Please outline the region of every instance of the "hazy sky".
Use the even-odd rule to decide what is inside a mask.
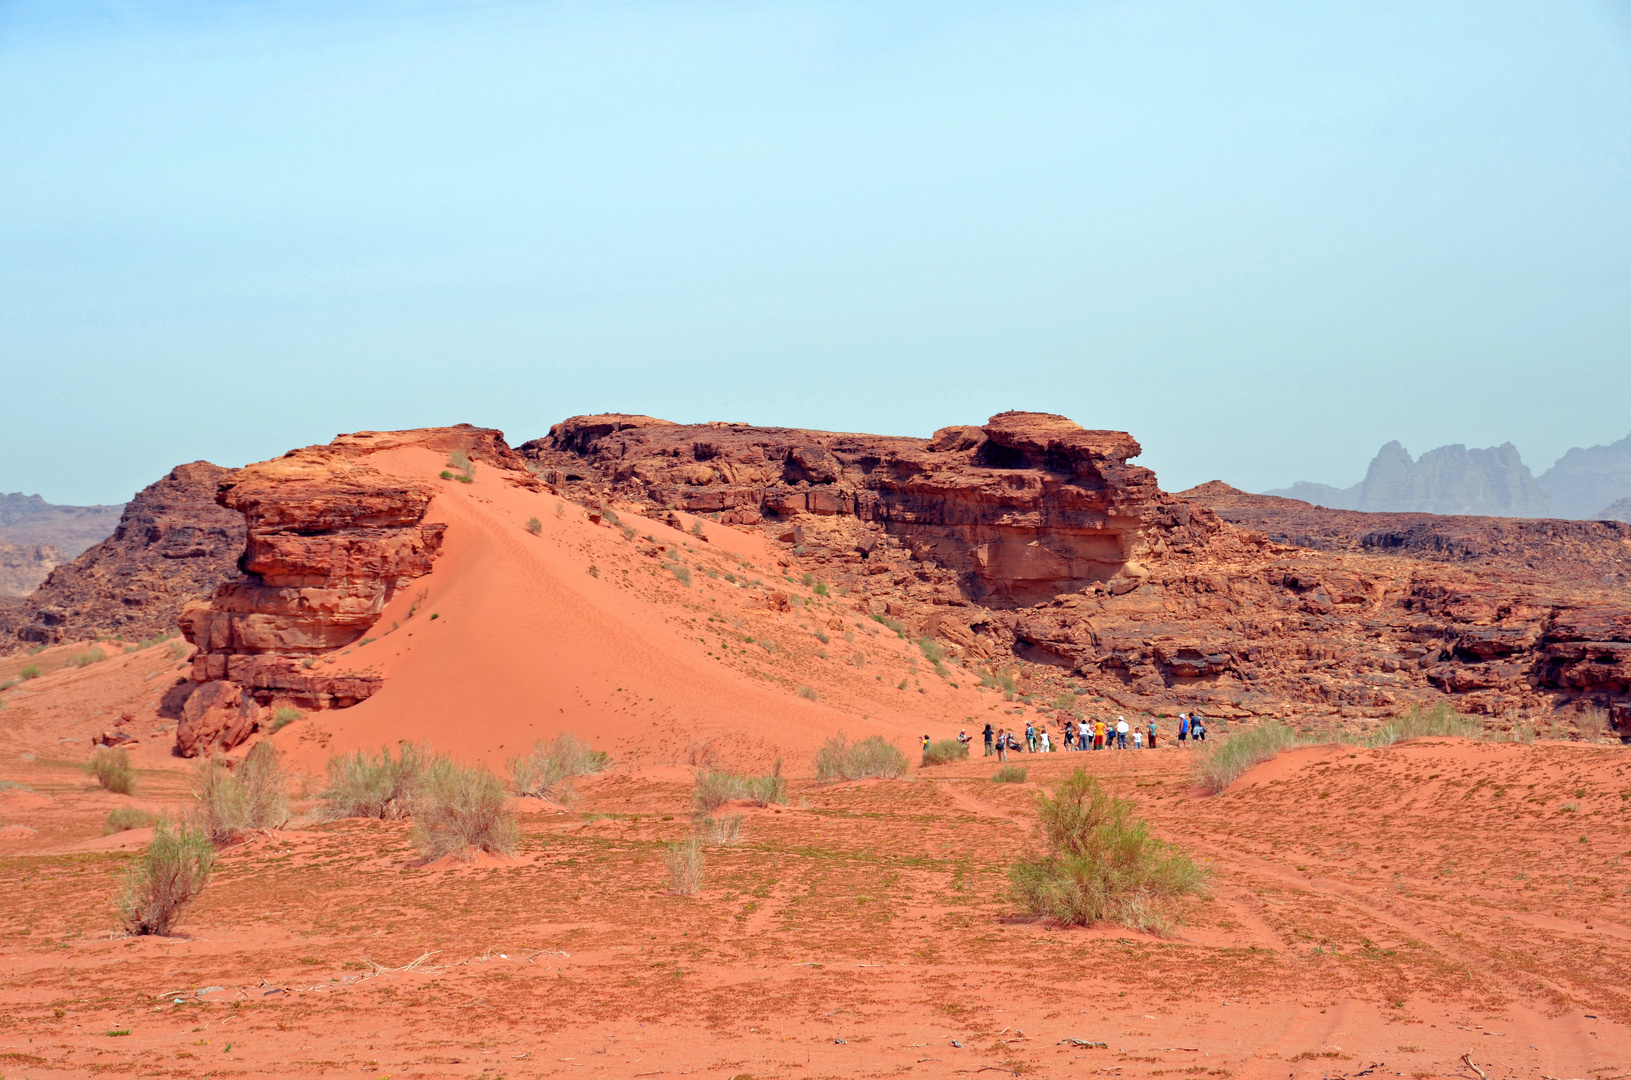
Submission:
[[[946,3],[625,3],[0,0],[0,486],[66,502],[120,501],[182,460],[243,464],[345,431],[472,421],[525,441],[568,414],[608,411],[908,434],[1025,407],[1135,433],[1169,489],[1217,477],[1256,490],[1308,479],[1349,485],[1381,444],[1516,443],[1537,473],[1568,447],[1617,440],[1631,428],[1631,2]]]

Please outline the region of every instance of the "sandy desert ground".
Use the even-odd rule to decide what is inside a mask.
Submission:
[[[990,759],[913,770],[903,779],[816,784],[810,757],[834,731],[897,741],[1048,716],[980,686],[965,667],[938,674],[915,645],[783,568],[762,538],[711,526],[706,539],[630,514],[594,522],[577,506],[485,475],[438,496],[429,516],[450,524],[437,569],[395,599],[369,639],[331,658],[335,668],[384,674],[385,689],[357,707],[303,717],[272,736],[297,774],[295,809],[310,809],[330,753],[412,739],[497,768],[537,737],[574,731],[612,754],[612,768],[582,783],[573,807],[516,799],[524,839],[517,856],[420,864],[402,822],[343,820],[254,834],[222,851],[214,880],[171,939],[123,937],[111,909],[119,877],[150,831],[100,835],[110,808],[173,810],[188,804],[192,763],[172,756],[174,687],[188,665],[182,643],[82,643],[0,661],[0,681],[32,662],[47,672],[4,694],[0,737],[0,1076],[626,1076],[799,1077],[1017,1075],[1612,1078],[1631,1074],[1631,775],[1619,746],[1423,739],[1376,751],[1332,744],[1283,754],[1212,797],[1191,782],[1192,748],[1018,756],[1027,784],[992,784]],[[1031,844],[1034,793],[1078,767],[1089,769],[1213,872],[1212,891],[1168,938],[1112,927],[1065,929],[1025,919],[1005,895],[1006,867]],[[793,788],[787,807],[742,807],[742,843],[709,850],[705,888],[688,898],[670,892],[660,852],[692,829],[693,768],[708,763],[765,771],[779,758]],[[108,794],[82,772],[92,734],[115,725],[136,735],[137,794]],[[432,478],[443,462],[423,449],[374,455],[379,467]],[[1037,703],[1068,688],[1057,672],[1021,671]],[[109,658],[79,668],[65,662],[95,646]]]

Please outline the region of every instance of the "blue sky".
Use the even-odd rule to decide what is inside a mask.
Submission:
[[[119,501],[181,460],[242,464],[345,431],[468,421],[502,428],[518,443],[572,413],[608,411],[908,434],[1025,407],[1135,433],[1168,489],[1216,478],[1257,490],[1305,479],[1352,484],[1380,444],[1516,443],[1537,474],[1568,447],[1615,440],[1631,429],[1631,4],[1561,0],[1532,3],[923,3],[109,2],[0,0],[0,486],[66,502]]]

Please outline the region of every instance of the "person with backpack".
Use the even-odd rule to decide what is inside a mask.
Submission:
[[[984,756],[988,757],[993,755],[993,728],[988,720],[984,727],[983,733],[984,743]]]
[[[1076,725],[1074,719],[1067,719],[1064,726],[1063,747],[1066,752],[1073,751],[1076,747]]]
[[[1007,737],[1005,729],[998,729],[996,733],[996,738],[997,754],[999,761],[1007,761]]]

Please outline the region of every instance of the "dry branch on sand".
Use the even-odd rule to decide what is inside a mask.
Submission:
[[[1085,925],[1106,920],[1140,930],[1164,931],[1173,921],[1177,901],[1186,896],[1204,893],[1206,873],[1181,851],[1149,835],[1147,825],[1134,815],[1132,803],[1106,793],[1095,779],[1079,769],[1050,794],[1037,795],[1039,835],[1047,851],[1021,860],[1010,869],[1011,894],[1028,912],[1066,924]]]

